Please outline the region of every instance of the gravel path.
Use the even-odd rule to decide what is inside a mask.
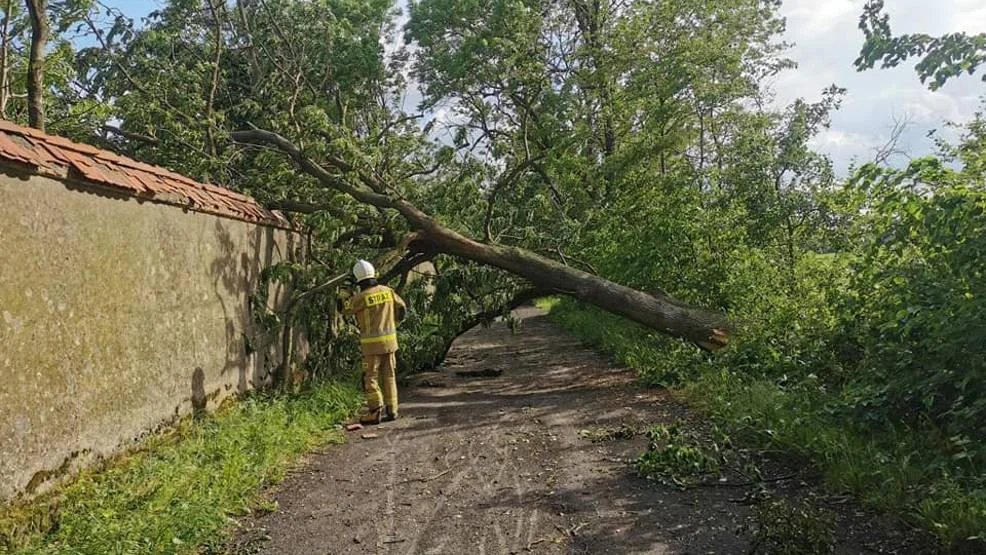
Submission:
[[[522,309],[523,327],[514,335],[501,324],[468,333],[459,340],[441,372],[416,377],[417,386],[403,388],[401,420],[351,434],[349,443],[312,454],[306,465],[268,495],[279,503],[275,512],[246,519],[231,549],[241,553],[307,554],[388,553],[459,554],[558,553],[745,553],[751,544],[748,533],[736,531],[752,512],[736,488],[697,488],[682,492],[638,478],[629,463],[647,447],[643,437],[594,443],[580,437],[580,431],[628,424],[641,427],[686,419],[687,410],[666,391],[635,386],[632,373],[618,368],[554,328],[538,310]],[[839,553],[910,552],[906,537],[876,522],[871,516],[846,507],[841,517]],[[459,372],[479,372],[490,376],[461,376]],[[802,483],[795,486],[810,493],[816,488]],[[372,439],[360,439],[367,432],[379,435]]]

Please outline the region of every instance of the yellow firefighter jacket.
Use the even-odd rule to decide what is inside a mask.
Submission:
[[[360,292],[350,299],[345,308],[346,315],[356,315],[361,333],[361,347],[364,355],[380,355],[396,352],[398,348],[396,328],[397,321],[396,312],[396,306],[406,309],[406,305],[404,301],[398,294],[388,287],[381,285],[376,285]]]

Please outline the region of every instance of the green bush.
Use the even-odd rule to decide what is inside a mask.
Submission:
[[[858,355],[852,367],[851,407],[857,420],[901,422],[913,427],[932,427],[940,433],[940,448],[965,466],[962,473],[979,474],[986,468],[986,433],[982,424],[986,419],[986,271],[986,193],[981,184],[970,184],[932,159],[917,162],[906,171],[888,172],[866,167],[857,177],[858,194],[865,194],[866,217],[859,222],[862,247],[850,269],[850,285],[840,302],[841,332],[845,342],[853,344]]]
[[[650,292],[662,287],[681,300],[726,311],[737,330],[729,348],[713,356],[602,312],[564,300],[552,308],[553,317],[588,343],[638,371],[642,382],[682,389],[733,437],[783,451],[822,470],[833,487],[852,491],[869,504],[897,512],[936,533],[947,545],[986,536],[983,495],[986,490],[986,336],[986,188],[981,170],[983,127],[981,118],[970,126],[962,144],[940,158],[919,159],[900,171],[867,164],[848,182],[840,185],[799,141],[810,114],[796,110],[780,142],[754,131],[729,147],[742,155],[718,171],[702,175],[702,187],[685,186],[685,175],[632,172],[619,178],[625,193],[596,215],[579,256],[592,262],[602,275]],[[810,176],[787,185],[770,164],[787,156]],[[671,465],[657,452],[646,455],[664,467]],[[682,460],[702,463],[686,452]]]
[[[628,352],[652,351],[636,360],[678,361],[684,379],[674,387],[735,442],[783,453],[792,461],[817,467],[833,490],[852,492],[869,505],[893,513],[936,534],[946,546],[982,537],[986,526],[986,484],[967,471],[955,472],[965,467],[937,442],[935,429],[916,429],[897,425],[857,421],[845,412],[852,403],[852,383],[836,388],[810,373],[774,376],[766,369],[760,373],[749,370],[756,360],[749,347],[712,358],[679,347],[669,350],[665,339],[651,340],[639,334],[639,326],[593,308],[565,300],[553,304],[551,316],[562,328],[616,356]],[[645,474],[675,485],[686,484],[696,476],[686,470],[695,469],[701,474],[714,468],[708,458],[717,452],[693,438],[681,440],[678,434],[671,450],[655,446],[642,455],[637,467]],[[645,382],[653,383],[652,368],[645,363],[631,365]],[[733,368],[736,358],[749,361],[741,371]]]

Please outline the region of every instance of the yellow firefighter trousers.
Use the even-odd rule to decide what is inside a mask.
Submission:
[[[396,352],[377,355],[363,355],[363,387],[369,411],[373,411],[385,405],[395,416],[398,411],[398,397],[395,373],[396,365]],[[381,393],[380,380],[383,384],[383,390]]]

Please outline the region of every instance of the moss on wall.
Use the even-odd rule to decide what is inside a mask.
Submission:
[[[250,341],[254,351],[247,354],[247,338],[255,338],[248,298],[257,286],[262,268],[301,253],[303,240],[295,233],[183,210],[173,206],[110,197],[93,191],[73,190],[50,178],[0,173],[0,408],[0,500],[44,487],[47,478],[61,470],[113,452],[152,429],[192,410],[193,399],[212,407],[227,397],[266,382],[277,355],[276,349]]]

